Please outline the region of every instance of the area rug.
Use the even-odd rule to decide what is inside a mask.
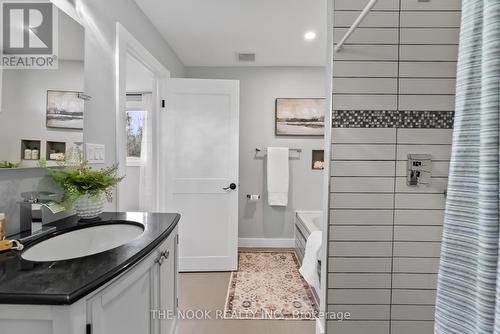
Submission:
[[[294,253],[285,251],[281,252],[259,251],[239,251],[239,267],[237,272],[232,272],[225,306],[224,315],[226,319],[275,319],[298,320],[313,320],[318,312],[318,306],[311,288],[299,273],[299,263]]]

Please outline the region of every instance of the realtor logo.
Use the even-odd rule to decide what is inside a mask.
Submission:
[[[37,2],[4,1],[2,4],[2,12],[1,16],[2,20],[1,29],[2,45],[2,58],[1,65],[4,69],[11,68],[20,68],[29,69],[34,68],[53,69],[57,69],[57,8],[51,3],[47,1]]]

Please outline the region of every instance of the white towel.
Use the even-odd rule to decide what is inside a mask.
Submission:
[[[267,178],[268,204],[271,206],[287,206],[288,202],[289,180],[289,149],[285,147],[268,147],[267,152]]]
[[[299,270],[300,273],[308,283],[318,291],[320,287],[320,283],[317,268],[319,256],[319,251],[321,247],[322,243],[322,231],[313,231],[309,236],[306,243],[305,253],[303,258],[302,265]]]

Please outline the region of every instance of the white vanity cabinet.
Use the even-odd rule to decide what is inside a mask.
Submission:
[[[177,249],[178,237],[176,228],[171,233],[169,237],[165,240],[152,252],[126,272],[85,297],[70,305],[64,306],[36,305],[0,305],[0,333],[33,334],[138,334],[168,334],[173,333],[175,329],[177,310]],[[163,313],[152,314],[154,311],[163,311]],[[160,314],[161,318],[153,316]]]
[[[87,314],[89,330],[92,334],[127,333],[168,334],[172,332],[175,322],[173,318],[177,306],[176,285],[176,267],[177,237],[169,238],[160,245],[155,252],[146,258],[129,273],[120,278],[102,291],[87,301]]]

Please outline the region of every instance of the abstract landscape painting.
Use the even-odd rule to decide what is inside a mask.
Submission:
[[[79,97],[79,92],[67,91],[60,91],[48,90],[47,93],[46,122],[46,126],[52,128],[83,129],[84,100]]]
[[[325,98],[278,98],[276,101],[276,123],[275,134],[284,136],[288,135],[303,136],[324,136]]]

